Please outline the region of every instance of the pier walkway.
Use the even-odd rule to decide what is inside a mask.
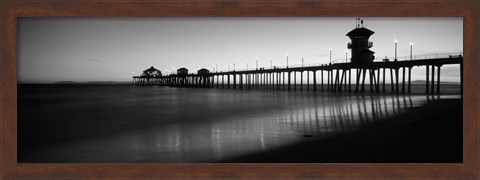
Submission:
[[[316,90],[339,92],[343,91],[366,92],[365,85],[370,86],[370,92],[380,92],[411,93],[411,76],[413,67],[425,68],[425,93],[429,94],[440,93],[440,84],[441,66],[446,65],[455,64],[459,65],[462,87],[463,85],[463,58],[462,53],[446,53],[444,54],[435,54],[409,57],[410,60],[397,60],[400,59],[407,59],[407,57],[394,60],[385,59],[381,60],[378,59],[370,63],[342,63],[322,64],[299,65],[278,67],[273,66],[269,68],[262,67],[249,70],[246,69],[223,72],[213,72],[198,74],[174,74],[155,77],[150,77],[134,76],[132,83],[136,85],[155,85],[179,87],[229,88],[234,89],[263,90],[309,90],[318,91]],[[352,83],[352,74],[356,78]],[[389,81],[390,87],[387,87],[386,81]],[[351,70],[355,70],[354,74]]]

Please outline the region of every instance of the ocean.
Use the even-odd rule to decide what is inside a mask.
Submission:
[[[283,147],[315,139],[328,138],[360,130],[366,125],[374,122],[385,121],[389,118],[408,111],[409,109],[422,106],[432,99],[460,99],[458,84],[442,86],[443,95],[425,95],[421,93],[408,94],[344,93],[301,91],[276,91],[203,88],[178,88],[157,86],[109,85],[18,85],[18,86],[18,120],[18,162],[67,163],[137,163],[142,162],[165,163],[207,163],[222,162],[259,152],[267,152]],[[417,93],[422,91],[423,86],[414,85],[414,89]]]

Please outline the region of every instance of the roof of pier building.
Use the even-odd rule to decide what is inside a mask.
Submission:
[[[209,72],[210,71],[204,68],[201,69],[196,72],[200,75],[204,74],[208,74]]]
[[[151,67],[143,71],[142,76],[143,77],[157,77],[162,76],[162,75],[161,71],[157,69],[152,66]]]
[[[374,32],[364,27],[359,27],[361,28],[356,28],[347,33],[346,36],[349,36],[350,38],[361,37],[363,38],[371,36],[371,35],[375,33]]]
[[[184,74],[188,74],[188,69],[184,68],[186,67],[181,67],[183,68],[179,68],[177,71],[177,74],[181,74],[180,75]]]

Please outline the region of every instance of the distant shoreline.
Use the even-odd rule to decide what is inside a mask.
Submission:
[[[33,84],[46,85],[53,84],[51,85],[60,84],[132,84],[132,82],[128,81],[89,81],[85,82],[69,81],[59,81],[57,82],[50,83],[32,82],[19,82],[16,84],[22,85],[27,84],[25,85]],[[422,80],[414,80],[416,81],[412,81],[411,84],[414,85],[420,84],[421,85],[426,84],[426,81]],[[458,82],[442,82],[439,84],[444,85],[459,85],[462,83]],[[386,83],[386,85],[391,85],[390,83]],[[367,83],[366,83],[365,85],[371,85]],[[317,85],[320,85],[320,83],[317,83]],[[382,82],[379,83],[382,84]],[[310,85],[314,86],[311,84],[310,84]],[[297,85],[299,84],[298,82]]]

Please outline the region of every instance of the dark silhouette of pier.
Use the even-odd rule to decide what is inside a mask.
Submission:
[[[160,85],[176,87],[193,87],[238,89],[259,90],[297,90],[330,91],[339,92],[344,91],[365,92],[365,86],[368,84],[370,92],[384,92],[407,93],[411,93],[411,75],[413,67],[426,68],[425,79],[426,93],[440,93],[440,84],[441,66],[451,64],[459,64],[462,75],[463,57],[459,54],[454,56],[450,55],[445,58],[439,58],[419,60],[376,62],[363,64],[349,63],[340,63],[325,65],[297,67],[269,68],[260,68],[253,70],[246,70],[222,72],[205,72],[209,70],[204,69],[203,73],[197,74],[174,74],[163,76],[154,77],[138,76],[133,77],[133,83],[137,85]],[[309,78],[313,74],[313,81],[308,80],[304,82],[303,77]],[[390,78],[391,83],[387,86],[386,81]],[[352,76],[355,76],[356,82],[352,82]],[[297,82],[297,78],[300,78],[300,83]],[[351,74],[354,69],[355,73]]]
[[[369,86],[369,92],[380,92],[411,93],[411,76],[413,67],[425,68],[425,92],[428,94],[440,93],[441,69],[443,65],[457,64],[460,66],[461,82],[463,88],[463,58],[462,53],[435,54],[416,56],[412,56],[412,43],[410,46],[410,56],[401,58],[397,57],[397,42],[395,42],[395,57],[391,59],[375,59],[374,52],[369,49],[374,45],[369,39],[374,32],[364,27],[363,20],[356,18],[356,28],[346,34],[352,41],[347,44],[347,48],[351,49],[351,58],[344,61],[350,60],[350,62],[336,63],[323,64],[294,66],[272,67],[268,68],[264,67],[257,67],[253,70],[236,70],[224,72],[212,72],[203,68],[199,70],[197,74],[188,74],[188,69],[184,68],[177,69],[177,74],[163,75],[158,76],[159,72],[155,74],[150,74],[150,72],[157,72],[152,68],[145,70],[142,75],[133,77],[133,84],[138,85],[159,85],[177,87],[195,87],[239,89],[256,90],[287,90],[326,91],[341,92],[343,91],[366,92],[365,86]],[[388,79],[390,82],[389,87],[385,84]],[[352,76],[355,76],[355,82],[352,82]],[[316,77],[319,71],[320,77]],[[313,80],[309,80],[312,74]],[[307,80],[304,82],[304,75]],[[351,70],[356,70],[353,74]],[[297,77],[300,80],[298,84]]]

